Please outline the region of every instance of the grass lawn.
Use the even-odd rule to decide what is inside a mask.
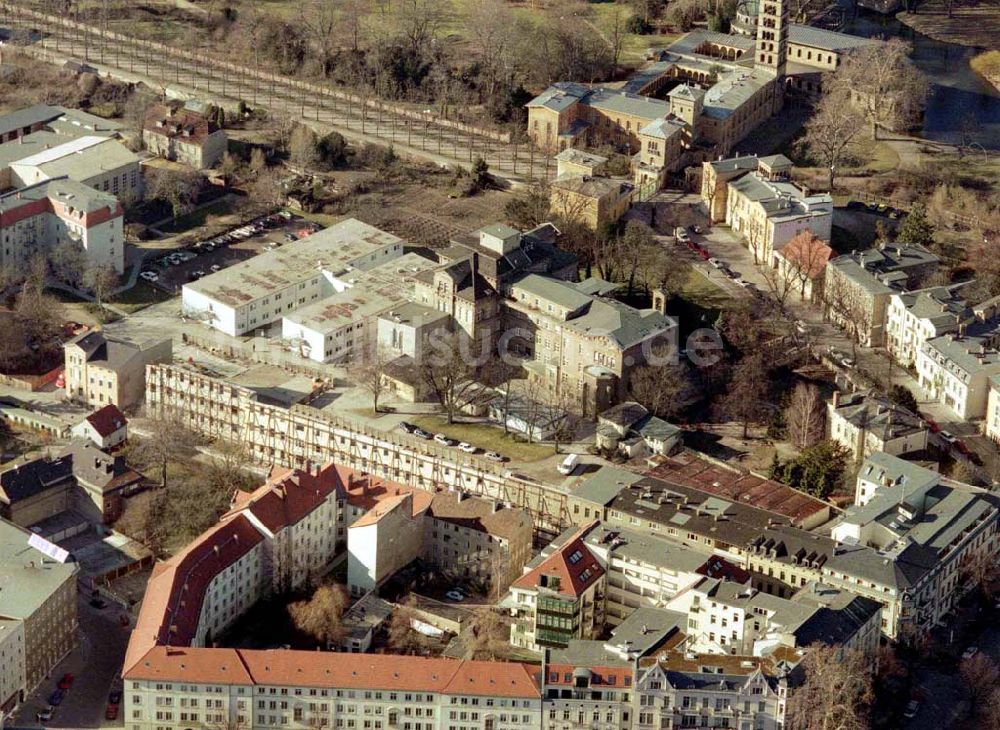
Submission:
[[[527,443],[504,434],[502,429],[495,426],[478,423],[462,423],[446,424],[446,418],[439,416],[417,416],[410,419],[410,422],[432,433],[443,433],[450,438],[470,443],[485,451],[495,451],[509,457],[512,461],[535,462],[555,454],[553,446],[549,444]]]
[[[688,280],[680,294],[681,298],[685,299],[701,307],[708,309],[723,309],[730,305],[732,300],[728,293],[718,286],[697,270],[692,269],[689,274]]]
[[[226,197],[205,206],[191,213],[179,217],[170,223],[166,224],[159,229],[166,233],[178,233],[187,231],[193,228],[204,226],[209,216],[221,216],[230,213],[233,207],[234,199],[230,197]]]
[[[109,302],[118,308],[129,313],[137,311],[153,304],[165,301],[172,296],[140,278],[133,287],[114,296]]]
[[[877,143],[872,150],[871,157],[861,163],[857,169],[873,175],[888,173],[898,168],[900,163],[900,159],[898,153],[888,144],[883,141]],[[841,174],[849,175],[855,174],[855,170],[848,169],[841,172]]]

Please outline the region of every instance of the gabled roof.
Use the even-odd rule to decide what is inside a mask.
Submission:
[[[86,417],[85,421],[90,424],[101,437],[108,437],[120,429],[127,425],[127,420],[115,404],[108,404]]]
[[[584,542],[584,537],[591,527],[592,523],[574,533],[573,537],[533,568],[514,581],[513,587],[524,589],[533,589],[543,587],[565,596],[578,597],[595,584],[600,577],[604,574],[604,570]],[[558,579],[558,585],[554,585],[552,578]]]
[[[15,465],[0,474],[0,495],[6,503],[12,504],[32,497],[67,481],[73,479],[72,459],[69,455],[53,459],[41,458],[25,463]]]
[[[272,472],[267,482],[250,494],[240,493],[233,499],[233,509],[221,518],[224,520],[243,512],[249,513],[273,535],[285,527],[295,524],[321,505],[332,492],[346,493],[342,478],[333,464],[329,464],[315,472],[298,470],[276,470]]]
[[[167,561],[156,565],[147,586],[139,617],[130,639],[124,666],[127,672],[155,646],[187,647],[195,638],[205,593],[212,579],[258,545],[264,538],[247,517],[241,514],[215,525],[193,541],[182,551]]]

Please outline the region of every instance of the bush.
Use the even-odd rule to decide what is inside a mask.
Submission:
[[[626,23],[625,30],[629,33],[640,35],[644,35],[649,34],[652,30],[652,26],[639,16],[637,15],[632,15]]]

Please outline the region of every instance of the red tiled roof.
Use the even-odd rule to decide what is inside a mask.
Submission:
[[[88,415],[85,420],[90,423],[101,437],[108,437],[127,424],[127,419],[117,407],[113,404],[109,404]]]
[[[224,648],[180,648],[157,646],[152,648],[131,665],[126,663],[123,678],[127,680],[154,680],[189,681],[193,683],[212,683],[221,684],[252,685],[253,681],[237,650]]]
[[[343,482],[336,468],[331,464],[314,472],[298,470],[272,470],[267,482],[252,493],[238,492],[233,497],[233,507],[222,519],[227,519],[246,510],[250,512],[272,535],[287,526],[295,524],[321,505],[332,492],[343,492]]]
[[[540,587],[542,575],[559,578],[558,594],[577,597],[595,583],[605,572],[583,541],[583,537],[592,525],[588,525],[578,531],[574,536],[536,567],[514,581],[513,587],[528,589]],[[584,579],[583,574],[589,570],[589,574]],[[553,588],[549,580],[549,589]]]
[[[158,645],[181,647],[189,646],[196,633],[205,593],[212,579],[262,541],[263,536],[244,515],[238,516],[217,524],[197,538],[182,551],[155,569],[148,584],[137,623],[131,635],[124,666],[128,668],[141,659],[149,650]]]
[[[378,500],[372,508],[357,520],[350,525],[350,527],[362,527],[374,524],[380,521],[382,517],[399,507],[409,502],[412,517],[416,517],[425,513],[432,503],[433,494],[424,490],[414,489],[410,491],[384,497]]]
[[[324,688],[364,689],[369,688],[404,691],[417,691],[498,697],[536,698],[540,696],[540,670],[538,666],[516,662],[494,662],[408,656],[284,650],[254,650],[211,648],[177,648],[154,647],[123,673],[125,680],[166,680],[205,683],[249,685],[279,685]]]
[[[594,666],[586,665],[592,674],[591,684],[612,687],[627,687],[632,685],[633,673],[631,668],[627,666],[606,666],[600,665]],[[547,674],[545,684],[550,685],[573,685],[573,679],[572,674],[577,665],[555,663],[546,665]]]

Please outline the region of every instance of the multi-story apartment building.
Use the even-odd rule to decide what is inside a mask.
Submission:
[[[960,420],[980,419],[986,417],[990,378],[1000,373],[1000,323],[996,299],[974,308],[975,320],[967,326],[961,323],[956,332],[927,340],[918,349],[916,359],[916,369],[921,388],[929,398],[938,400],[951,410]]]
[[[566,647],[572,639],[595,637],[602,627],[603,583],[604,569],[585,543],[584,537],[591,526],[583,528],[570,528],[565,531],[525,567],[525,572],[511,584],[510,591],[502,606],[510,609],[514,621],[511,625],[510,643],[517,647],[540,653],[544,647]]]
[[[635,695],[635,674],[634,657],[617,655],[607,650],[603,642],[573,639],[563,648],[545,648],[543,666],[544,674],[542,683],[544,726],[556,730],[572,730],[583,727],[599,730],[627,730],[633,726]]]
[[[642,607],[661,607],[680,593],[702,580],[713,557],[708,551],[697,550],[653,536],[624,528],[609,528],[596,524],[586,531],[584,541],[591,553],[597,558],[605,572],[604,601],[602,613],[606,625],[615,626]]]
[[[184,286],[182,290],[182,309],[189,316],[230,336],[239,336],[270,325],[296,310],[347,289],[357,274],[403,256],[403,241],[397,237],[354,219],[348,219],[298,241],[287,244],[273,251],[258,255]]]
[[[884,345],[887,313],[890,297],[894,294],[917,286],[938,267],[939,258],[920,245],[901,243],[839,256],[827,263],[824,283],[824,304],[827,315],[842,327],[848,329],[861,345],[879,347]]]
[[[592,418],[624,398],[632,370],[653,359],[662,349],[676,351],[678,333],[676,320],[655,309],[639,310],[599,294],[613,287],[597,280],[573,284],[531,274],[512,284],[506,304],[511,328],[519,333],[528,359],[524,364],[529,380],[537,381],[552,398],[560,398],[577,405],[581,413]]]
[[[60,143],[8,163],[10,184],[16,187],[29,187],[47,181],[63,178],[80,183],[94,191],[106,193],[125,203],[141,200],[143,192],[143,180],[138,156],[117,140],[107,136],[97,135],[83,135]]]
[[[227,149],[227,134],[214,122],[201,113],[174,105],[154,105],[147,114],[142,131],[142,139],[147,149],[155,155],[200,169],[215,167],[222,159]]]
[[[317,362],[356,362],[370,354],[377,341],[377,322],[408,304],[408,300],[412,298],[417,275],[433,267],[435,263],[415,253],[408,253],[400,257],[384,262],[364,271],[350,271],[348,276],[334,280],[334,285],[343,289],[314,302],[287,312],[281,319],[281,332],[283,340],[295,351]]]
[[[68,398],[96,407],[112,404],[121,409],[126,409],[136,405],[142,400],[145,388],[145,373],[147,365],[158,363],[169,363],[172,357],[172,340],[168,338],[135,343],[108,336],[103,331],[92,331],[81,335],[66,343],[64,347],[65,375],[65,390]]]
[[[13,712],[23,699],[23,693],[25,689],[26,663],[24,640],[24,623],[15,619],[0,618],[0,712],[5,716]]]
[[[237,491],[233,498],[232,508],[222,519],[244,515],[264,536],[263,554],[266,570],[270,576],[273,591],[279,594],[299,589],[308,581],[316,581],[326,570],[339,545],[338,526],[343,523],[343,477],[334,464],[329,464],[315,472],[283,469],[273,469],[266,483],[252,492]]]
[[[926,341],[957,331],[960,326],[970,324],[973,320],[973,313],[967,302],[958,293],[962,285],[936,287],[892,294],[889,301],[886,319],[886,348],[902,367],[914,367],[918,353]]]
[[[459,580],[476,583],[500,595],[531,557],[532,533],[531,519],[526,511],[459,492],[432,492],[392,485],[376,496],[369,493],[348,497],[348,504],[371,505],[364,514],[350,521],[348,531],[348,585],[352,595],[361,596],[376,588],[400,569],[418,558],[438,570]]]
[[[45,180],[0,196],[0,266],[13,271],[24,270],[31,258],[39,252],[67,241],[83,250],[88,265],[113,267],[119,273],[124,272],[125,246],[122,205],[112,195],[98,191],[78,182],[64,178]]]
[[[188,427],[211,438],[242,443],[246,447],[249,460],[261,464],[303,468],[309,464],[331,462],[412,488],[430,489],[436,487],[460,489],[474,495],[511,504],[527,510],[536,529],[556,534],[570,521],[566,511],[567,493],[549,485],[511,473],[509,469],[474,453],[456,460],[454,450],[396,431],[375,430],[344,413],[343,409],[315,398],[320,392],[313,381],[268,368],[251,368],[225,380],[185,365],[152,365],[147,368],[146,404],[155,413],[169,413],[181,419]],[[282,395],[280,403],[267,396]]]
[[[580,223],[595,231],[603,230],[620,219],[631,206],[634,188],[631,183],[608,177],[585,175],[562,175],[550,183],[550,210],[553,215],[564,220]]]
[[[0,636],[0,649],[5,655],[0,661],[0,673],[3,677],[3,706],[9,708],[20,703],[44,680],[76,644],[77,612],[77,565],[66,552],[31,532],[4,520],[0,520],[0,617],[4,622],[3,632]]]
[[[342,654],[334,652],[274,651],[200,648],[178,652],[160,645],[123,670],[125,703],[123,707],[126,730],[181,730],[195,726],[237,725],[248,730],[288,727],[388,730],[395,728],[405,730],[537,730],[543,726],[538,666],[509,662],[467,661],[406,656]]]
[[[854,393],[842,396],[839,391],[834,391],[832,400],[827,406],[830,438],[845,448],[858,461],[874,453],[885,452],[895,455],[901,455],[926,449],[928,445],[929,430],[925,421],[909,410],[892,402],[885,396],[875,391]]]
[[[708,194],[707,206],[715,207],[720,176],[729,178],[723,194],[725,199],[719,203],[725,211],[724,222],[744,238],[756,261],[770,268],[776,268],[775,253],[781,250],[797,235],[806,232],[825,242],[831,241],[833,204],[829,194],[813,194],[790,181],[792,163],[781,154],[757,159],[757,168],[741,175],[720,174],[717,170],[727,168],[722,161],[703,163],[703,196]],[[732,160],[732,169],[738,170],[745,163],[746,157]]]
[[[892,456],[883,455],[874,462],[863,464],[858,478],[868,484],[859,486],[858,493],[866,494],[864,505],[855,505],[834,525],[830,536],[840,543],[822,568],[822,580],[883,603],[883,633],[892,638],[926,631],[953,609],[961,595],[971,587],[965,568],[972,563],[995,560],[998,550],[998,500],[984,490],[936,478],[935,474]],[[871,490],[876,475],[882,486]]]

